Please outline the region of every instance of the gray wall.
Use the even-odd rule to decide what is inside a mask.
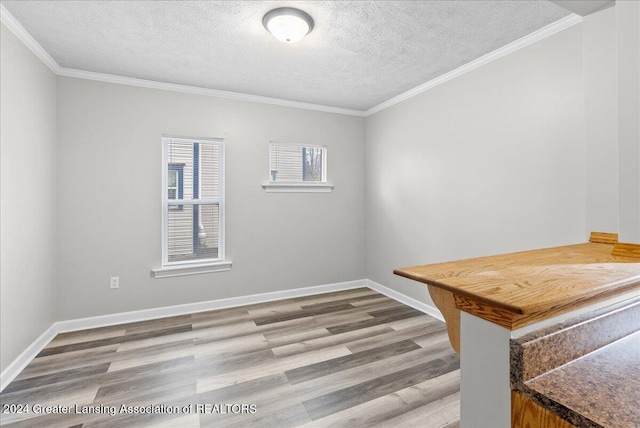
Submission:
[[[619,231],[618,214],[619,210],[618,187],[618,114],[616,8],[611,7],[584,17],[583,26],[583,35],[585,110],[585,132],[587,181],[587,231],[615,232]]]
[[[587,231],[620,232],[620,240],[624,242],[640,242],[640,32],[640,3],[627,1],[618,1],[615,6],[584,17],[583,30],[584,73],[587,176]]]
[[[58,176],[58,293],[57,318],[61,320],[254,294],[360,279],[364,277],[364,127],[362,118],[68,78],[58,78],[59,171]],[[229,272],[164,279],[150,279],[150,269],[161,264],[161,134],[224,138],[226,146],[226,256],[235,263]],[[268,180],[268,140],[328,145],[328,177],[336,190],[327,194],[266,194],[260,185]],[[109,276],[120,276],[120,290],[109,289]]]
[[[640,243],[640,4],[635,1],[616,1],[617,52],[618,56],[617,68],[618,86],[619,184],[619,229],[621,241]]]
[[[0,196],[0,365],[2,371],[30,344],[54,323],[55,291],[55,279],[56,153],[56,76],[10,31],[1,23],[0,46],[0,91],[1,95],[0,116],[0,157],[1,161]]]
[[[427,300],[426,289],[417,283],[392,275],[393,268],[492,254],[586,241],[586,203],[584,123],[584,94],[582,76],[582,33],[580,24],[568,29],[437,87],[366,119],[367,247],[367,277],[417,299]]]

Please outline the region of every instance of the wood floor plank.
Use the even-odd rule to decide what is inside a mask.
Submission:
[[[319,294],[307,296],[303,296],[291,299],[291,301],[302,305],[307,305],[329,301],[351,298],[357,298],[363,296],[373,295],[382,296],[375,291],[365,287],[353,289]]]
[[[182,315],[151,320],[129,324],[126,328],[126,335],[138,334],[162,330],[169,328],[176,328],[186,326],[190,326],[193,322],[191,314]]]
[[[359,302],[371,302],[372,300],[379,299],[380,295],[376,293],[370,293],[355,297],[342,297],[336,300],[323,301],[319,302],[311,302],[301,305],[301,309],[308,309],[325,308],[347,304],[354,306]]]
[[[283,315],[301,311],[303,310],[302,306],[287,299],[286,303],[281,303],[274,305],[262,306],[259,308],[254,308],[247,310],[252,319],[256,319],[275,316]]]
[[[371,311],[382,310],[392,308],[397,308],[402,306],[402,304],[392,299],[385,297],[378,299],[374,299],[357,302],[353,302],[352,305],[355,309],[351,312],[358,313],[366,313]]]
[[[152,330],[140,333],[128,334],[120,336],[92,340],[65,345],[52,347],[47,347],[40,352],[36,357],[43,357],[51,355],[105,346],[140,340],[155,337],[170,335],[187,331],[191,331],[191,325],[184,325],[186,326],[181,326],[156,330]]]
[[[332,335],[327,332],[327,336],[283,345],[272,348],[274,354],[281,356],[285,356],[303,352],[307,352],[316,349],[326,348],[332,346],[337,346],[354,342],[360,339],[370,338],[394,331],[390,327],[383,325],[377,325],[368,328],[351,331],[340,334]]]
[[[324,314],[315,316],[311,318],[303,318],[296,321],[303,324],[295,325],[296,320],[290,321],[287,327],[284,326],[285,322],[277,324],[272,324],[260,326],[260,331],[262,331],[266,338],[270,339],[293,333],[302,329],[308,329],[321,327],[326,329],[346,323],[348,323],[371,319],[372,317],[366,313],[355,310],[346,310],[338,313]],[[269,329],[268,326],[279,326],[279,328],[275,328]]]
[[[437,330],[439,331],[431,332],[410,339],[420,346],[424,348],[429,348],[441,344],[441,343],[450,344],[448,333],[444,330]]]
[[[114,405],[119,406],[123,403],[130,405],[136,405],[140,406],[152,404],[161,403],[167,406],[175,406],[180,404],[182,399],[188,397],[190,401],[195,397],[196,387],[195,379],[184,376],[156,376],[149,378],[132,380],[101,387],[99,389],[94,399],[95,403],[106,405]]]
[[[144,348],[125,351],[117,351],[115,356],[113,356],[111,364],[108,371],[112,372],[128,368],[132,368],[154,363],[171,360],[183,357],[188,357],[193,356],[193,340],[186,340],[178,342],[171,342],[164,344],[160,344]]]
[[[87,349],[61,354],[56,354],[45,357],[40,357],[33,359],[15,379],[20,380],[78,368],[112,361],[116,354],[119,345],[115,344],[96,348]]]
[[[352,387],[346,388],[303,402],[305,408],[313,420],[321,418],[330,414],[397,391],[435,377],[440,376],[448,372],[459,368],[459,362],[455,355],[434,360],[359,384]]]
[[[433,324],[432,323],[425,325],[419,325],[401,330],[388,332],[375,337],[366,337],[350,343],[345,344],[353,352],[359,352],[380,346],[384,344],[394,343],[401,340],[410,339],[412,340],[419,337],[430,334],[439,335],[446,335],[446,328],[441,324]]]
[[[93,418],[89,423],[83,423],[83,427],[102,428],[118,428],[141,427],[148,427],[158,425],[180,427],[175,423],[185,414],[181,413],[181,409],[194,401],[191,395],[184,395],[179,398],[176,397],[167,399],[167,401],[162,404],[165,409],[172,408],[170,412],[166,410],[158,413],[119,413],[113,416]],[[139,400],[140,405],[159,406],[157,397],[150,397],[145,401]]]
[[[195,343],[203,343],[219,341],[241,336],[261,333],[261,331],[257,331],[255,323],[251,320],[245,320],[233,323],[229,323],[221,325],[209,326],[205,326],[198,323],[193,323],[193,330],[198,330],[199,335]],[[269,325],[265,330],[269,328]]]
[[[328,374],[339,372],[355,367],[361,366],[393,356],[398,355],[421,348],[411,340],[402,341],[372,349],[322,362],[308,365],[294,369],[285,371],[286,376],[292,384],[298,383],[324,376]]]
[[[332,374],[293,385],[293,393],[299,400],[304,401],[357,385],[376,378],[414,367],[427,361],[454,355],[454,353],[449,347],[441,346],[433,349],[420,349],[386,359]]]
[[[392,319],[397,316],[401,316],[403,317],[398,319],[410,318],[402,315],[423,316],[424,313],[408,306],[400,305],[399,307],[379,310],[371,311],[367,312],[375,318],[381,318]]]
[[[248,316],[249,314],[248,309],[252,306],[238,306],[228,308],[216,309],[207,311],[195,312],[190,315],[192,322],[204,321],[209,320],[231,320],[235,319],[239,317]]]
[[[357,308],[350,310],[346,310],[335,313],[322,314],[311,317],[295,319],[274,324],[263,325],[256,328],[247,327],[255,332],[262,332],[267,339],[270,339],[298,332],[305,329],[318,328],[328,328],[370,319],[374,318],[366,312]],[[397,307],[398,303],[390,300],[383,302],[371,308],[376,310]]]
[[[252,379],[197,394],[196,403],[202,404],[224,402],[243,402],[256,403],[262,397],[273,397],[290,388],[289,381],[283,371],[278,373],[261,376],[257,376]]]
[[[205,397],[211,401],[237,398],[259,403],[261,408],[272,409],[283,405],[280,397],[285,396],[295,397],[300,401],[311,399],[337,390],[353,386],[363,382],[401,370],[413,367],[427,361],[447,356],[456,355],[448,343],[429,349],[420,349],[369,364],[334,373],[318,378],[292,385],[288,381],[284,373],[280,373],[282,377],[269,376],[242,382],[229,386],[203,393],[198,397]]]
[[[301,331],[281,332],[277,334],[271,334],[267,333],[264,337],[268,336],[267,340],[271,349],[277,348],[288,345],[308,341],[330,336],[329,331],[325,328],[318,328],[312,327]]]
[[[147,365],[119,371],[103,373],[81,378],[72,378],[64,382],[33,389],[26,391],[20,396],[10,394],[6,396],[3,391],[2,401],[13,398],[19,400],[25,397],[36,399],[43,392],[42,388],[47,389],[53,389],[52,395],[59,391],[58,395],[52,399],[57,403],[61,400],[68,402],[66,396],[84,388],[93,388],[97,391],[98,387],[116,386],[128,383],[137,385],[154,384],[159,377],[178,376],[183,377],[181,373],[192,371],[193,363],[193,358],[184,358],[171,361]],[[60,417],[53,415],[48,415],[37,418],[38,426],[58,426]],[[76,420],[83,422],[97,420],[96,418],[85,416]],[[92,404],[114,404],[103,401],[98,403],[95,397]],[[115,404],[126,397],[118,396],[114,400]],[[66,424],[60,426],[69,426],[69,420]],[[171,394],[163,396],[167,398]]]
[[[62,371],[12,382],[2,393],[7,394],[14,392],[31,389],[38,388],[43,385],[47,385],[56,384],[67,381],[71,379],[75,380],[93,376],[99,374],[106,373],[109,368],[110,364],[109,362],[90,366],[86,366],[79,368]]]
[[[314,317],[307,317],[258,326],[251,321],[225,326],[220,326],[204,329],[196,341],[196,345],[223,341],[243,336],[259,334],[263,334],[268,339],[293,334],[312,329],[325,328],[325,324],[319,321]],[[349,314],[335,315],[332,319],[334,323],[347,322],[371,318],[365,313],[351,313]]]
[[[211,402],[228,402],[253,403],[256,407],[256,414],[253,416],[243,417],[242,420],[246,421],[248,426],[252,424],[252,420],[261,418],[267,415],[274,415],[282,412],[286,413],[291,407],[292,403],[300,404],[300,409],[304,410],[304,414],[307,421],[309,420],[306,411],[299,400],[285,376],[281,374],[262,377],[259,382],[252,380],[233,385],[201,394],[198,394],[198,399],[205,397]],[[283,400],[282,397],[297,397],[292,400]]]
[[[460,371],[456,370],[418,384],[338,412],[304,425],[309,428],[314,427],[320,428],[329,426],[334,427],[367,427],[379,425],[384,426],[393,426],[389,421],[408,412],[418,409],[421,415],[425,413],[425,406],[459,391]],[[423,420],[426,427],[427,421]]]
[[[367,313],[374,318],[361,321],[358,321],[334,327],[329,327],[328,329],[332,334],[336,334],[359,329],[375,325],[385,324],[394,321],[423,315],[422,313],[411,308],[406,309],[401,307],[399,310],[385,310],[369,312]]]
[[[268,340],[261,334],[252,334],[248,335],[234,337],[227,339],[202,343],[197,340],[195,341],[193,350],[195,358],[209,357],[222,359],[245,353],[249,353],[270,348]]]
[[[353,306],[358,307],[364,307],[383,303],[390,302],[395,302],[396,305],[400,303],[386,296],[379,294],[372,296],[372,299],[353,301],[352,304]]]
[[[284,300],[275,301],[253,304],[246,307],[251,316],[255,318],[292,310],[301,310],[301,303],[299,303],[294,299],[286,299]],[[314,296],[308,296],[310,300]],[[333,297],[327,300],[334,300]]]
[[[100,329],[92,329],[78,332],[62,333],[57,335],[46,347],[55,347],[93,340],[116,337],[124,335],[126,331],[124,328],[112,329],[98,328]]]
[[[107,386],[125,381],[131,381],[139,379],[144,379],[148,377],[172,375],[174,376],[184,372],[191,374],[195,364],[195,360],[193,356],[190,355],[171,359],[168,358],[162,361],[149,363],[145,364],[121,369],[122,370],[110,370],[106,373],[98,376],[98,383],[102,386]]]
[[[425,314],[417,316],[389,322],[387,325],[394,330],[400,330],[418,325],[438,324],[444,327],[447,325],[445,323]]]
[[[233,312],[229,311],[225,311],[225,315],[210,314],[210,312],[193,314],[192,317],[192,325],[194,330],[207,328],[211,327],[222,326],[243,322],[252,321],[253,318],[246,309],[242,310],[235,309]]]
[[[374,295],[380,297],[385,297],[368,288],[358,288],[356,289],[348,290],[336,292],[319,294],[271,302],[257,304],[246,306],[249,313],[254,317],[260,317],[272,314],[285,312],[293,310],[300,310],[304,306],[328,302],[333,302],[339,300],[347,300],[355,305],[356,300],[352,300],[365,296],[370,296]]]
[[[258,351],[245,353],[222,359],[214,357],[201,357],[196,360],[196,372],[199,377],[208,377],[227,374],[233,371],[244,370],[250,370],[254,368],[258,365],[270,365],[274,364],[276,357],[270,349],[264,349]]]
[[[127,403],[123,400],[157,399],[160,393],[163,402],[184,400],[186,396],[192,403],[194,387],[187,382],[180,388],[172,388],[158,392],[157,388],[151,390],[144,385],[167,385],[167,380],[179,378],[184,378],[184,373],[193,373],[194,359],[191,357],[140,366],[115,372],[109,372],[85,378],[72,379],[62,384],[52,385],[64,395],[67,391],[92,385],[120,389],[125,385],[131,390],[132,385],[136,386],[139,393],[116,394],[100,397],[95,397],[90,406],[118,406],[122,404],[134,404],[131,402]],[[106,415],[74,415],[64,418],[57,415],[45,415],[36,418],[25,426],[67,427],[75,422],[89,424],[111,420],[114,416]],[[153,393],[149,399],[149,392]]]
[[[200,428],[200,419],[199,415],[194,413],[167,420],[154,422],[146,426],[149,428],[174,428],[178,427],[183,428]]]
[[[57,428],[66,428],[75,427],[82,428],[85,421],[81,415],[48,414],[42,415],[31,414],[28,418],[24,418],[19,420],[13,420],[12,422],[8,422],[0,418],[0,425],[4,427],[15,428],[32,428],[36,427]]]
[[[273,411],[250,414],[227,414],[223,415],[215,414],[203,414],[200,418],[200,427],[225,427],[243,428],[248,426],[263,427],[276,427],[281,428],[296,427],[304,424],[310,421],[310,420],[302,404],[298,403]]]
[[[93,402],[99,387],[92,384],[87,385],[81,384],[76,384],[72,387],[65,387],[64,393],[60,393],[60,387],[56,384],[43,386],[37,389],[32,389],[6,394],[3,392],[0,398],[0,402],[5,405],[31,403],[46,406],[69,406],[87,404]],[[0,424],[5,424],[9,422],[32,418],[38,415],[33,412],[23,414],[0,414]]]
[[[333,314],[337,312],[354,309],[356,308],[350,304],[342,304],[337,306],[321,307],[316,307],[313,309],[302,309],[299,311],[290,312],[282,314],[257,318],[253,320],[258,326],[266,324],[270,324],[285,321],[302,318],[312,317],[315,315],[328,314]]]
[[[201,337],[203,333],[202,331],[189,330],[187,331],[182,331],[166,335],[161,335],[133,341],[125,341],[124,343],[120,343],[118,347],[118,352],[128,351],[138,349],[149,348],[153,346],[165,345],[170,343],[183,342],[187,340],[191,340],[195,341]]]
[[[459,423],[459,359],[449,344],[444,323],[367,288],[355,289],[92,329],[60,334],[0,393],[1,403],[62,404],[107,408],[136,405],[188,406],[192,413],[126,414],[104,412],[61,414],[0,415],[1,425],[21,427],[126,427],[213,426],[220,427],[367,426],[433,426],[455,428]],[[254,406],[256,412],[195,412],[195,405],[231,405],[235,403]]]
[[[140,332],[163,329],[168,325],[174,327],[176,327],[187,324],[192,314],[187,314],[153,319],[119,324],[119,327],[128,330],[133,330],[142,329]],[[101,327],[106,329],[113,328],[110,326],[106,327]]]
[[[439,400],[433,402],[423,407],[409,411],[396,417],[379,423],[373,426],[382,428],[387,427],[427,428],[441,428],[457,426],[459,421],[460,405],[460,393],[456,392]]]
[[[345,347],[324,350],[319,350],[275,359],[259,363],[250,368],[246,369],[236,370],[212,376],[200,377],[197,382],[197,389],[199,393],[229,385],[242,381],[248,380],[258,375],[265,375],[272,374],[315,363],[351,354],[351,352]]]

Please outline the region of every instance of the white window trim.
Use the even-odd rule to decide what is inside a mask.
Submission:
[[[161,267],[151,269],[151,277],[158,279],[181,276],[229,271],[232,265],[232,261],[220,261],[208,263],[202,263],[194,264],[194,263]]]
[[[266,192],[277,193],[325,193],[332,192],[335,186],[324,183],[284,183],[270,182],[261,186]]]
[[[232,262],[225,259],[225,197],[225,151],[224,140],[219,138],[198,138],[163,135],[162,140],[162,258],[162,267],[151,268],[151,277],[156,278],[162,278],[227,271],[231,269]],[[166,208],[169,204],[167,188],[168,188],[168,155],[167,151],[168,145],[167,140],[182,140],[186,142],[211,142],[220,144],[221,157],[219,169],[219,179],[221,184],[219,190],[219,198],[215,200],[203,199],[199,200],[197,204],[219,203],[219,236],[218,259],[172,262],[168,262],[168,212]],[[195,203],[188,200],[171,200],[171,204],[176,203],[186,205]]]
[[[327,147],[323,145],[306,144],[298,143],[286,143],[278,141],[269,141],[269,159],[272,145],[277,144],[285,144],[291,146],[319,148],[323,149],[323,155],[322,176],[324,181],[318,182],[290,181],[271,181],[271,166],[269,161],[269,181],[261,186],[267,193],[328,193],[334,191],[334,186],[327,182],[328,159],[327,158]]]

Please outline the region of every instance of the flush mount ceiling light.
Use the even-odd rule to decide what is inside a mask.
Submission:
[[[314,26],[314,22],[310,15],[303,11],[298,9],[287,7],[270,10],[263,18],[263,25],[275,38],[286,43],[294,43],[300,40],[307,34],[311,32]]]

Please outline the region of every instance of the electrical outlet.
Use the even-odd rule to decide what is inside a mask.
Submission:
[[[119,288],[119,277],[111,277],[110,282],[110,288],[114,289]]]

